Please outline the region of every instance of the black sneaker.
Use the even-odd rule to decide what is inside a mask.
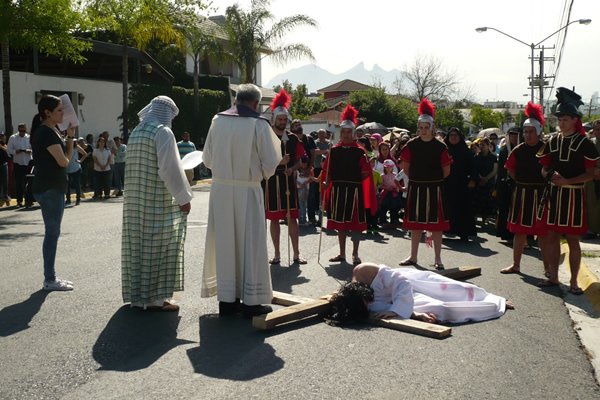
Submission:
[[[225,302],[219,301],[219,315],[222,316],[234,315],[238,313],[240,306],[240,302],[237,298],[235,302]]]
[[[266,314],[272,312],[273,310],[271,306],[257,305],[250,306],[243,304],[242,307],[242,312],[244,317],[247,318],[251,318],[255,316]]]

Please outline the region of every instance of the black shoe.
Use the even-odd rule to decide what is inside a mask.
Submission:
[[[123,195],[123,192],[122,191],[118,191],[115,196],[115,197],[119,197]]]
[[[65,205],[69,205],[72,203],[70,202],[72,201],[68,200],[66,202],[65,200]]]
[[[77,199],[75,204],[76,206],[80,205],[80,199]]]
[[[273,310],[271,306],[256,305],[250,306],[243,304],[242,307],[242,312],[244,317],[247,318],[251,318],[255,316],[266,314],[272,312]]]
[[[240,302],[237,298],[235,302],[225,302],[219,301],[219,315],[222,316],[234,315],[238,313],[239,312]]]

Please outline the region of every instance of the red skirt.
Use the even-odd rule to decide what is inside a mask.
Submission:
[[[403,222],[404,229],[411,230],[424,230],[433,232],[440,231],[448,231],[451,226],[444,210],[443,193],[443,181],[435,182],[419,182],[409,181],[405,211],[405,216]]]

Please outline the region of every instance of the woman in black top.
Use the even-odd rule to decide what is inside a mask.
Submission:
[[[44,290],[59,290],[64,291],[73,289],[72,282],[56,278],[55,273],[55,263],[57,244],[60,233],[60,227],[64,210],[64,195],[67,181],[66,168],[72,155],[75,128],[70,126],[67,130],[66,146],[57,127],[63,118],[63,107],[59,98],[54,96],[46,95],[39,101],[38,110],[42,123],[36,130],[32,144],[35,173],[33,185],[33,193],[36,200],[40,205],[45,226],[45,234],[42,248],[44,263]]]

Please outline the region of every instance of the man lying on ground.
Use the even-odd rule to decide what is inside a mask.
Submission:
[[[431,323],[440,322],[460,323],[470,321],[481,321],[497,318],[503,315],[506,309],[514,309],[513,304],[502,297],[489,293],[475,285],[451,279],[431,271],[423,271],[410,268],[391,269],[383,264],[363,263],[354,268],[352,282],[346,284],[332,298],[332,312],[328,317],[333,323],[358,322],[370,316],[383,319],[400,318],[406,319],[411,318]]]

